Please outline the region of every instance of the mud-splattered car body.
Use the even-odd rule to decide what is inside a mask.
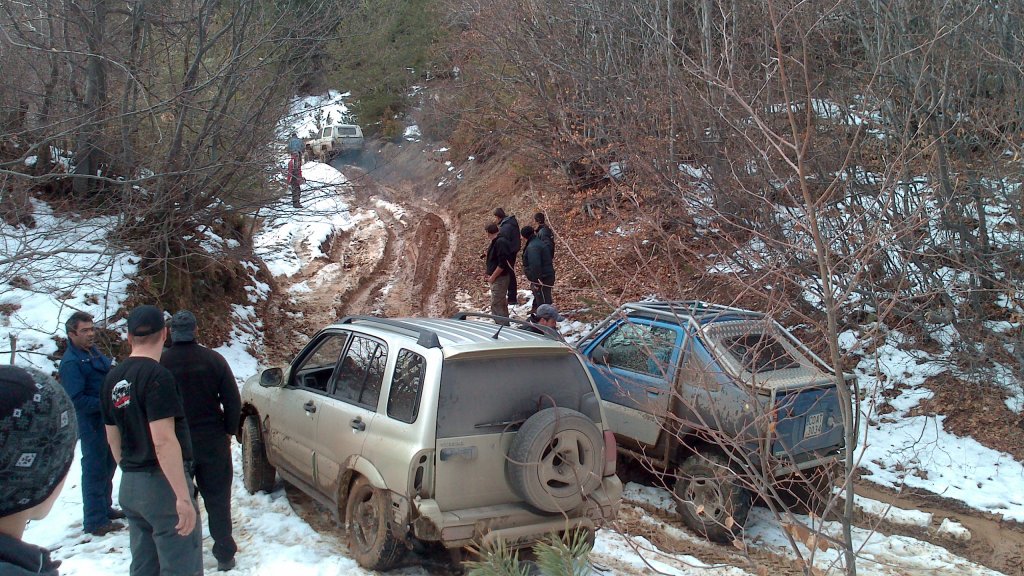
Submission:
[[[608,421],[617,438],[620,452],[644,462],[648,467],[679,476],[693,475],[679,472],[687,463],[703,472],[696,483],[689,477],[676,487],[681,509],[688,505],[687,486],[691,497],[701,500],[700,490],[710,493],[711,501],[692,505],[688,523],[718,540],[728,539],[733,524],[743,524],[751,495],[742,491],[761,491],[764,485],[792,475],[810,478],[845,458],[844,415],[834,372],[788,331],[765,314],[695,301],[625,303],[578,342],[598,389]],[[720,514],[718,531],[702,515],[707,506]],[[726,481],[732,471],[740,488],[713,486]],[[714,472],[716,479],[702,477]]]

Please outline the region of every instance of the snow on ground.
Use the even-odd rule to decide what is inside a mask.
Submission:
[[[355,224],[344,196],[351,192],[349,182],[339,171],[327,164],[315,162],[308,162],[303,165],[303,175],[306,182],[302,185],[301,208],[292,208],[290,197],[282,197],[278,203],[270,207],[260,231],[254,236],[254,250],[274,276],[292,276],[301,270],[312,260],[324,256],[321,247],[324,241],[337,231],[350,231]]]
[[[944,417],[940,415],[908,415],[911,410],[933,393],[922,385],[927,378],[949,369],[950,363],[919,351],[907,352],[901,345],[905,338],[893,330],[887,336],[887,341],[870,355],[865,354],[855,369],[863,393],[859,465],[868,471],[863,478],[881,485],[898,489],[904,486],[924,489],[939,495],[961,501],[976,509],[1002,515],[1009,520],[1024,521],[1024,466],[1009,455],[986,447],[969,437],[959,437],[946,431],[943,426]],[[846,333],[841,341],[848,346],[856,346],[859,341],[853,333]],[[881,416],[876,409],[884,400],[896,411]],[[899,390],[898,397],[886,399],[881,396],[882,391]]]
[[[853,527],[853,539],[858,558],[857,565],[858,574],[866,576],[888,576],[904,574],[922,574],[995,575],[999,573],[968,561],[939,546],[909,537],[888,535]],[[785,533],[777,520],[767,508],[755,507],[750,511],[744,533],[744,539],[748,546],[765,549],[785,557],[797,558]],[[674,501],[670,492],[666,489],[627,483],[623,494],[624,504],[633,503],[656,508],[666,513],[674,513]],[[800,543],[799,548],[803,559],[810,560],[821,570],[838,570],[842,565],[842,551],[831,547],[824,551],[816,550],[812,558],[808,549]],[[835,522],[826,522],[801,515],[793,515],[796,521],[837,539],[841,538],[841,525]],[[663,523],[662,529],[677,539],[698,544],[702,541],[687,531]],[[861,504],[880,509],[882,503],[859,499]]]
[[[15,337],[19,364],[28,363],[47,371],[55,370],[56,363],[48,359],[58,351],[55,336],[65,337],[63,323],[72,312],[79,310],[92,314],[101,327],[117,312],[125,299],[130,276],[136,272],[138,259],[134,255],[117,252],[106,242],[107,232],[112,229],[115,221],[113,217],[81,218],[74,216],[56,216],[46,203],[33,199],[35,226],[31,228],[0,223],[0,334],[0,349],[10,352],[10,336]],[[6,354],[3,361],[10,361]]]

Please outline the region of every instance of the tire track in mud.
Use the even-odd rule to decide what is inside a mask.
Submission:
[[[615,526],[622,534],[646,538],[661,551],[670,554],[685,554],[696,558],[705,563],[716,566],[731,566],[756,573],[757,569],[764,567],[770,574],[802,576],[805,572],[798,561],[752,546],[747,546],[745,551],[725,545],[704,541],[695,541],[671,534],[665,527],[671,527],[690,534],[675,515],[646,502],[628,500],[624,500]]]

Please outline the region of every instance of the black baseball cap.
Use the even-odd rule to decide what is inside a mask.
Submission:
[[[130,313],[127,320],[127,330],[130,335],[138,337],[144,337],[158,332],[164,329],[165,325],[164,316],[163,312],[155,306],[149,305],[144,305],[134,308]]]

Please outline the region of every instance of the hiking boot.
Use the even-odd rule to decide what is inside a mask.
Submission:
[[[85,531],[92,536],[103,536],[113,532],[119,531],[125,528],[124,524],[112,522],[107,523],[102,525]]]
[[[233,556],[225,560],[217,560],[217,570],[223,572],[232,570],[236,566],[236,562]]]
[[[108,519],[113,520],[126,519],[126,514],[122,510],[115,508],[110,508],[107,513]]]

